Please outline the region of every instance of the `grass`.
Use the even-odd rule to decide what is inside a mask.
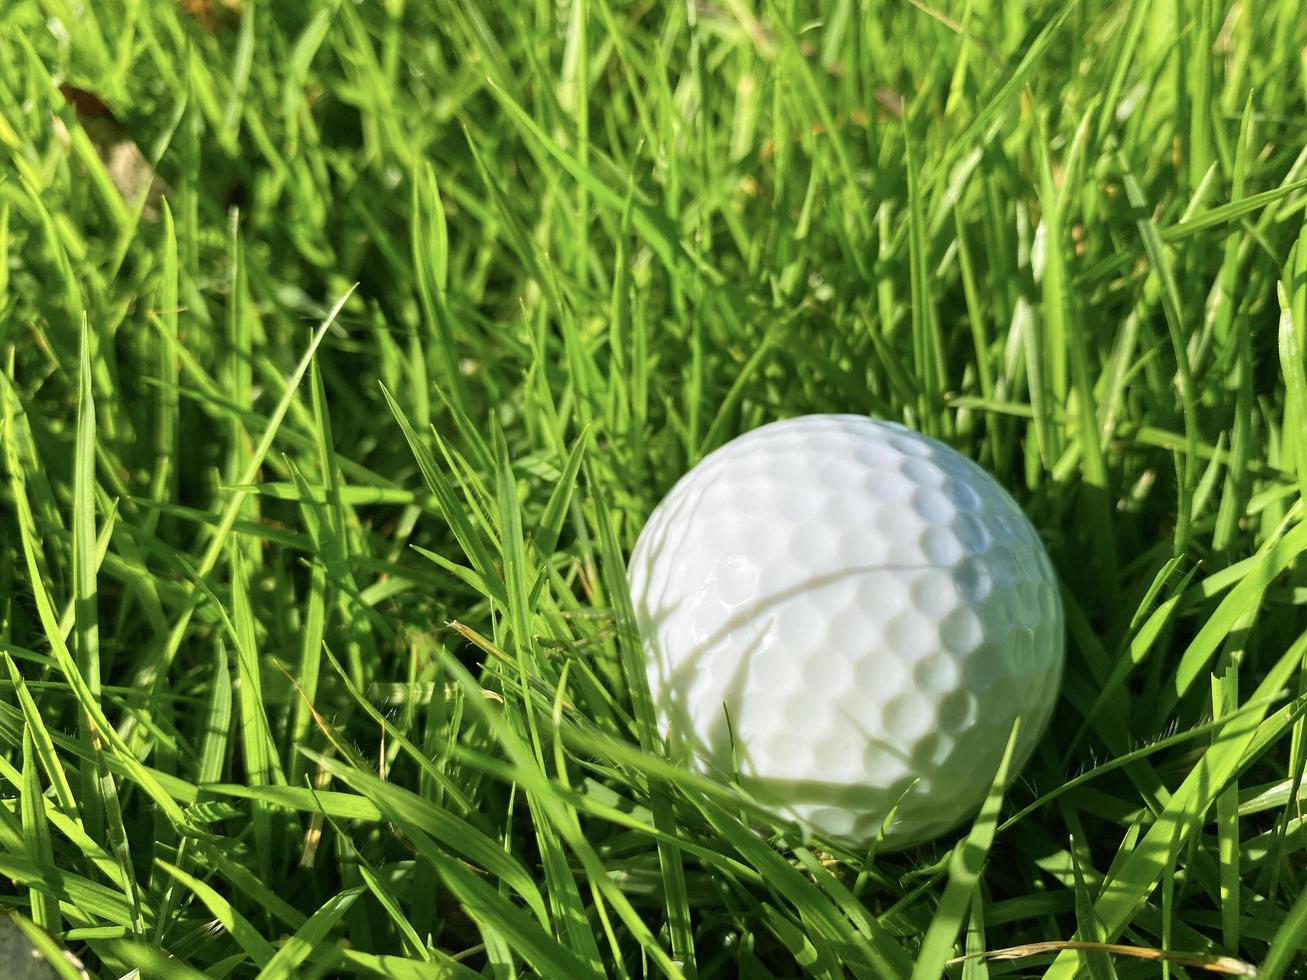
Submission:
[[[0,8],[0,878],[0,903],[39,946],[55,938],[97,976],[638,976],[1189,977],[1217,969],[1280,978],[1304,969],[1307,535],[1307,150],[1307,24],[1294,0],[878,3],[748,0],[662,5],[593,0],[520,4],[13,0]],[[735,792],[664,761],[625,601],[624,559],[650,509],[682,471],[733,435],[775,418],[828,410],[904,420],[982,462],[1018,498],[1046,539],[1064,586],[1070,646],[1061,703],[1037,755],[1016,779],[1002,776],[971,829],[900,854],[858,854],[770,826]]]

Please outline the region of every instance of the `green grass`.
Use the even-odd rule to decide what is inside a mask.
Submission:
[[[0,14],[0,652],[0,905],[51,950],[45,930],[101,977],[495,976],[908,977],[962,976],[1184,977],[1255,963],[1272,979],[1302,971],[1307,869],[1307,639],[1307,225],[1307,23],[1296,0],[817,2],[750,0],[692,3],[245,0],[205,25],[170,0],[9,0]],[[857,854],[767,823],[737,792],[663,759],[625,595],[624,560],[653,504],[690,465],[735,434],[780,417],[829,410],[897,418],[982,462],[1018,498],[1048,543],[1065,590],[1069,658],[1060,706],[1036,756],[1016,779],[1002,774],[973,828],[900,854]],[[163,181],[148,200],[120,158],[134,144]]]

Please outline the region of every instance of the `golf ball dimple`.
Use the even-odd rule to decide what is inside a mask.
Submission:
[[[655,706],[670,747],[700,771],[740,781],[759,802],[805,829],[857,846],[879,836],[886,848],[907,846],[946,832],[976,811],[999,765],[1014,719],[1022,718],[1016,761],[1022,764],[1038,741],[1055,703],[1063,662],[1062,609],[1052,566],[1036,532],[1012,498],[980,467],[946,446],[900,425],[852,415],[812,415],[766,425],[719,448],[684,476],[652,514],[633,551],[628,574]]]

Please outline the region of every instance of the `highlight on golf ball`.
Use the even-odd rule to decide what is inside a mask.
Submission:
[[[673,749],[700,771],[739,781],[759,802],[805,829],[857,847],[879,836],[884,848],[905,847],[950,830],[977,810],[994,778],[1015,718],[1022,717],[1015,763],[1025,762],[1045,727],[1056,700],[1063,663],[1063,617],[1055,576],[1037,532],[1010,496],[980,467],[943,444],[897,424],[854,415],[813,415],[772,423],[741,436],[706,457],[680,480],[651,515],[632,553],[628,575],[659,724]]]

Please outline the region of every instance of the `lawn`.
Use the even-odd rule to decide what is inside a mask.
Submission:
[[[1299,1],[1135,0],[712,0],[705,2],[378,0],[8,0],[0,5],[0,804],[0,905],[44,949],[66,948],[96,977],[634,977],[1115,977],[1294,976],[1307,930],[1307,558],[1307,25]],[[1068,657],[1059,706],[1034,758],[974,826],[900,853],[856,852],[764,820],[739,792],[669,762],[653,724],[623,573],[649,511],[682,473],[716,446],[767,421],[813,412],[859,413],[908,423],[981,463],[1018,499],[1047,544],[1064,591]]]

